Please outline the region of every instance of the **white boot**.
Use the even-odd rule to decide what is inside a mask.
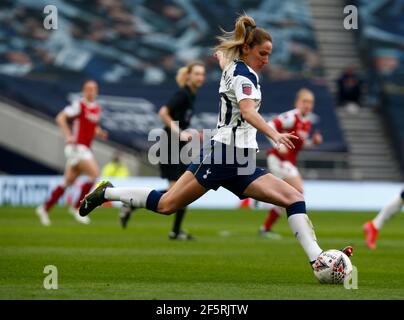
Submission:
[[[36,213],[39,218],[42,225],[45,226],[49,226],[51,225],[51,221],[50,221],[48,213],[42,205],[36,208]]]
[[[69,211],[73,216],[79,223],[86,224],[86,225],[90,223],[90,220],[88,216],[83,217],[79,215],[79,210],[75,208],[71,207],[69,207]]]

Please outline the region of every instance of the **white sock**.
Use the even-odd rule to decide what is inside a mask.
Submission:
[[[289,225],[293,232],[296,238],[300,243],[309,258],[310,262],[316,260],[319,255],[323,250],[319,247],[314,231],[313,226],[310,220],[306,214],[302,214],[294,214],[288,217],[288,221]]]
[[[391,218],[394,214],[398,213],[403,205],[403,199],[400,197],[392,199],[387,205],[386,204],[374,219],[373,218],[373,223],[376,229],[381,229],[384,223]]]
[[[114,201],[121,201],[127,204],[131,205],[135,207],[146,208],[146,203],[148,196],[153,189],[145,187],[141,188],[125,187],[120,187],[116,188],[114,187],[112,188],[106,188],[104,196],[107,200]]]

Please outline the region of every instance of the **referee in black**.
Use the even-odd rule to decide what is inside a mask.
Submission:
[[[173,185],[186,170],[188,165],[182,163],[179,154],[176,163],[170,159],[171,151],[171,135],[176,134],[180,138],[178,153],[182,148],[192,137],[190,133],[183,131],[189,127],[193,113],[196,94],[199,87],[203,85],[205,78],[205,67],[203,62],[192,62],[178,70],[176,79],[179,89],[171,98],[166,105],[162,106],[159,111],[159,115],[165,126],[164,128],[168,137],[168,164],[160,164],[161,177],[169,181],[169,189]],[[169,239],[178,240],[193,240],[192,236],[181,229],[182,222],[185,216],[186,208],[182,208],[176,212],[172,230],[169,234]],[[134,208],[124,204],[121,209],[120,218],[122,227],[126,228],[129,219]]]

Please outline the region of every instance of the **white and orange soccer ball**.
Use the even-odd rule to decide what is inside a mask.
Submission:
[[[332,250],[323,251],[316,260],[313,265],[313,271],[315,276],[321,283],[334,284],[343,284],[345,280],[350,277],[353,269],[352,264],[349,258],[346,254],[339,250],[332,249]]]

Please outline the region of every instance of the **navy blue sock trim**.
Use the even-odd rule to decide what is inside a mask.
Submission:
[[[404,201],[404,189],[401,194],[401,197]]]
[[[287,216],[287,217],[291,217],[290,216],[298,213],[303,214],[301,213],[306,214],[306,209],[305,202],[303,201],[299,201],[292,204],[286,208]]]
[[[157,212],[157,209],[159,201],[163,194],[164,193],[159,192],[155,190],[152,190],[148,196],[148,197],[146,201],[146,207],[147,209],[152,211]]]

